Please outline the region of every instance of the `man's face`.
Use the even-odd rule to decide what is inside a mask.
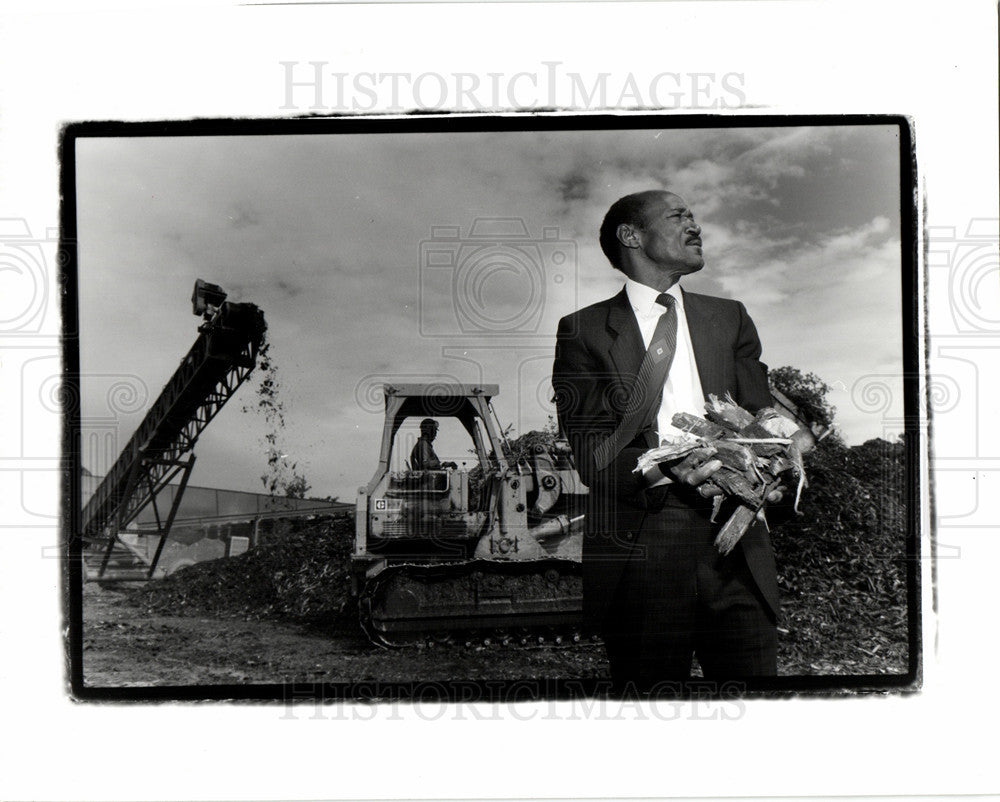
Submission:
[[[432,441],[435,439],[437,432],[437,426],[427,426],[421,428],[421,432],[424,437],[430,441]]]
[[[693,214],[680,196],[667,192],[662,192],[650,197],[645,206],[644,224],[635,228],[641,249],[648,259],[670,272],[684,274],[696,272],[704,266],[701,235],[701,229],[694,221]]]

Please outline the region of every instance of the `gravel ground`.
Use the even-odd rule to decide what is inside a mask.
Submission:
[[[561,644],[439,644],[390,649],[374,646],[361,633],[349,595],[348,567],[353,524],[349,518],[338,516],[277,525],[256,548],[238,557],[190,566],[165,580],[149,583],[86,583],[83,595],[83,653],[85,685],[95,687],[332,682],[438,682],[451,680],[590,679],[609,677],[603,645],[598,641]],[[783,586],[783,618],[779,625],[779,674],[786,676],[889,674],[905,672],[907,665],[905,606],[902,593],[865,594],[842,590],[834,584],[809,590]]]
[[[372,645],[359,633],[286,619],[241,616],[173,615],[153,611],[139,602],[134,586],[85,584],[83,598],[84,619],[83,660],[85,683],[88,687],[106,687],[369,681],[394,682],[466,680],[480,681],[547,678],[607,678],[608,668],[602,644],[480,646],[451,645],[386,649]],[[787,611],[779,636],[779,673],[783,675],[834,675],[903,673],[906,666],[905,640],[899,641],[897,623],[887,633],[873,632],[863,640],[849,639],[822,620],[810,625],[808,609]]]
[[[601,643],[520,647],[451,645],[386,649],[372,645],[359,633],[327,632],[314,625],[287,620],[154,614],[138,603],[134,588],[87,583],[84,590],[84,623],[83,656],[85,684],[90,687],[377,681],[392,682],[467,680],[479,681],[548,678],[594,678],[607,676],[607,663]]]

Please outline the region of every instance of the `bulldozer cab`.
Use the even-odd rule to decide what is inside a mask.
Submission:
[[[395,433],[389,459],[389,470],[384,485],[384,496],[391,499],[402,499],[427,511],[438,508],[442,512],[480,509],[483,501],[480,491],[484,471],[478,455],[481,450],[477,444],[489,442],[488,437],[474,418],[471,422],[472,432],[455,418],[420,418],[416,416],[407,416]],[[433,445],[421,441],[426,435],[424,421],[433,420],[436,437],[431,438]],[[421,463],[428,458],[434,458],[435,462],[428,466]]]
[[[449,483],[447,470],[414,470],[406,458],[416,436],[406,440],[394,451],[404,423],[430,418],[440,422],[453,419],[465,430],[472,444],[481,471],[505,469],[506,465],[500,440],[491,418],[490,399],[499,392],[497,385],[437,384],[384,385],[386,407],[378,468],[364,490],[371,497],[389,476],[388,486],[396,493],[442,493]]]
[[[496,385],[434,384],[384,385],[385,415],[378,465],[369,483],[360,489],[358,513],[359,522],[356,553],[376,549],[381,541],[384,551],[391,541],[397,550],[407,541],[420,540],[424,548],[430,540],[436,552],[458,554],[468,550],[468,543],[480,538],[489,516],[489,486],[493,478],[508,468],[489,404],[491,398],[499,392]],[[470,456],[464,467],[414,470],[408,458],[417,438],[417,423],[428,417],[439,423],[448,433],[451,450],[458,448]]]

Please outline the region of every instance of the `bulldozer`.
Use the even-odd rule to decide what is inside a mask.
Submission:
[[[575,469],[568,442],[552,438],[513,454],[490,402],[500,391],[496,384],[384,384],[385,415],[378,466],[368,484],[359,488],[351,569],[352,592],[357,600],[362,628],[374,643],[391,646],[479,637],[503,640],[541,638],[580,640],[582,624],[581,554],[585,487]],[[394,449],[404,423],[411,418],[456,418],[470,439],[475,463],[471,468],[416,469],[397,457],[400,469],[392,470]]]

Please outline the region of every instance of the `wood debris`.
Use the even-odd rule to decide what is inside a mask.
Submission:
[[[795,507],[797,513],[801,491],[807,485],[802,455],[813,447],[815,439],[811,431],[770,407],[761,409],[756,415],[742,408],[728,394],[723,400],[712,394],[706,404],[706,420],[687,413],[679,413],[671,419],[674,426],[683,431],[684,435],[664,437],[660,445],[644,453],[639,459],[636,471],[643,472],[660,463],[673,464],[696,452],[701,461],[716,459],[723,464],[705,484],[723,493],[714,499],[713,520],[720,510],[724,498],[735,499],[737,506],[716,537],[715,544],[721,554],[728,554],[767,506],[767,496],[784,483],[796,480]]]
[[[151,611],[180,615],[241,616],[254,619],[268,617],[289,618],[297,621],[354,627],[355,619],[350,610],[349,558],[353,542],[354,520],[346,514],[313,516],[309,518],[265,521],[269,530],[261,533],[258,544],[243,554],[188,566],[161,581],[151,583],[134,591],[137,600]]]

